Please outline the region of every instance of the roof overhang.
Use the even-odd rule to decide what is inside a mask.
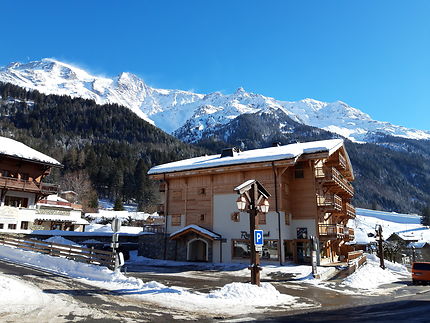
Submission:
[[[219,240],[221,239],[221,235],[201,227],[197,225],[189,225],[171,234],[170,237],[171,240],[176,240],[193,233],[199,236],[201,236],[210,240]]]

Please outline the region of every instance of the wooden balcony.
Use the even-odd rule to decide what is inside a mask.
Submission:
[[[320,167],[316,167],[315,170],[315,175],[317,179],[323,182],[323,184],[329,186],[337,188],[335,191],[339,195],[346,195],[350,197],[354,196],[354,189],[352,186],[336,168],[332,167],[325,167],[327,168]]]
[[[345,240],[351,241],[355,239],[355,233],[353,228],[351,228],[345,227],[344,230],[344,234]]]
[[[317,195],[317,206],[320,207],[324,208],[326,212],[341,212],[343,208],[342,203],[342,198],[335,194],[327,194],[323,196],[321,195]]]
[[[42,194],[48,195],[53,194],[58,194],[59,190],[59,185],[55,184],[43,183],[38,183]]]
[[[347,162],[345,158],[344,156],[343,158],[343,155],[339,153],[338,155],[339,163],[339,167],[344,170],[348,169],[347,168]]]
[[[343,238],[344,236],[344,226],[339,224],[318,224],[318,227],[320,239],[325,239],[323,238],[330,239],[334,239]]]
[[[355,218],[356,216],[356,211],[354,206],[349,203],[345,203],[345,208],[346,214],[348,218]]]
[[[16,178],[0,176],[0,188],[9,190],[29,192],[44,195],[57,194],[59,190],[59,186],[55,184],[44,183],[40,183],[35,181],[25,180]]]

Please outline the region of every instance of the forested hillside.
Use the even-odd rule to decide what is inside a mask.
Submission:
[[[0,84],[0,135],[11,137],[47,154],[59,160],[65,167],[59,172],[53,173],[50,180],[58,182],[65,176],[70,181],[88,179],[100,197],[113,199],[120,198],[126,201],[137,201],[142,208],[152,205],[156,191],[146,175],[147,170],[154,165],[203,154],[208,151],[184,143],[169,135],[138,117],[128,109],[115,105],[96,105],[94,101],[77,98],[73,99],[67,96],[44,95],[34,91],[28,91],[10,84]],[[86,203],[95,204],[95,195]],[[64,186],[74,184],[65,182]]]

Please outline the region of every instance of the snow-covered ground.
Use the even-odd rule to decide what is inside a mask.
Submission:
[[[21,280],[13,276],[7,276],[0,273],[0,317],[2,322],[35,322],[39,321],[43,318],[43,322],[65,322],[68,320],[59,320],[60,317],[72,312],[76,315],[90,316],[96,319],[98,313],[75,302],[69,297],[44,293],[40,288],[26,281]]]
[[[349,221],[348,226],[355,229],[355,241],[359,244],[364,244],[375,240],[369,235],[375,235],[375,228],[381,224],[383,231],[383,238],[387,239],[392,233],[396,233],[406,238],[415,239],[419,241],[426,241],[430,243],[430,229],[427,227],[420,224],[421,216],[412,214],[403,214],[392,212],[387,212],[356,208],[356,218]]]
[[[263,283],[261,287],[243,283],[231,283],[207,293],[192,292],[185,288],[173,286],[167,286],[155,281],[145,283],[133,277],[127,277],[122,273],[112,271],[104,267],[75,262],[67,259],[45,255],[4,246],[0,246],[0,258],[17,263],[29,265],[53,272],[63,274],[85,283],[109,290],[116,291],[122,295],[127,295],[158,304],[162,306],[178,309],[186,308],[188,311],[230,315],[262,311],[268,306],[276,306],[286,308],[295,308],[309,305],[299,303],[298,299],[292,296],[279,293],[270,283]],[[10,281],[0,275],[5,285],[12,286],[15,281]],[[1,298],[0,305],[9,303]],[[36,293],[30,289],[29,293]],[[25,288],[21,283],[20,288]]]

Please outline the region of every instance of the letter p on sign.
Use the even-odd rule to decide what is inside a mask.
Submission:
[[[254,244],[257,246],[263,246],[264,243],[263,238],[263,230],[254,230]]]

